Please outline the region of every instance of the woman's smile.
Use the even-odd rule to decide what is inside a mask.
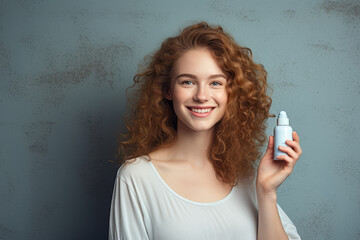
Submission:
[[[209,116],[212,112],[214,108],[215,110],[215,107],[187,107],[192,114],[197,117],[203,118]]]

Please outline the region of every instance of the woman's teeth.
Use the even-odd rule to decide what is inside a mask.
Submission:
[[[205,113],[210,112],[212,108],[200,109],[195,108],[191,108],[191,111],[198,113]]]

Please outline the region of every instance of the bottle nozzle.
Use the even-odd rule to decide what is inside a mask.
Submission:
[[[288,126],[289,124],[289,117],[288,119],[287,115],[285,111],[280,111],[279,115],[278,116],[277,123],[278,127],[280,125],[284,126]]]

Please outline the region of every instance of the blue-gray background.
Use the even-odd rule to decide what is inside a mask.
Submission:
[[[220,25],[241,44],[251,48],[256,61],[264,64],[269,74],[268,81],[273,88],[271,113],[287,110],[293,127],[300,135],[304,152],[293,173],[278,191],[278,201],[296,225],[303,239],[360,239],[360,167],[359,156],[360,82],[360,2],[347,0],[329,1],[325,0],[239,1],[144,1],[36,0],[0,0],[0,136],[0,239],[107,239],[108,217],[116,166],[108,161],[114,158],[117,132],[124,128],[123,117],[127,110],[125,88],[131,85],[133,76],[144,56],[155,51],[163,39],[178,33],[179,29],[201,20]],[[271,133],[276,122],[271,118],[266,133]]]

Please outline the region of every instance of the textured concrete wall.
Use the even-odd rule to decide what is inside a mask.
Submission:
[[[274,87],[272,113],[286,109],[291,119],[291,124],[300,135],[304,153],[293,174],[279,189],[279,202],[297,226],[303,239],[360,239],[360,191],[360,162],[358,158],[360,104],[360,2],[355,0],[259,1],[218,0],[214,1],[139,1],[31,0],[1,0],[0,5],[0,137],[0,239],[106,239],[109,207],[116,168],[108,160],[113,159],[116,143],[116,132],[124,128],[122,118],[126,110],[125,88],[129,86],[141,60],[156,49],[164,38],[177,33],[180,28],[199,20],[222,25],[237,41],[253,50],[255,60],[265,65],[268,71],[270,85]],[[275,119],[270,119],[268,130],[269,135],[275,124]]]

